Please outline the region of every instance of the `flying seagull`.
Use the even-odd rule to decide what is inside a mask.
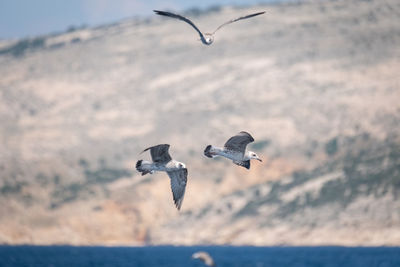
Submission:
[[[204,151],[204,155],[211,158],[218,156],[222,156],[232,160],[236,164],[245,168],[250,169],[250,160],[253,159],[259,160],[261,163],[262,161],[257,155],[257,154],[251,151],[245,151],[248,144],[254,141],[254,139],[248,132],[242,131],[236,135],[232,137],[225,143],[223,148],[215,147],[211,145],[207,146]]]
[[[192,255],[192,259],[198,259],[202,261],[205,265],[209,266],[214,267],[216,266],[212,258],[208,253],[203,251],[200,251],[193,254]]]
[[[165,171],[168,175],[171,182],[171,186],[173,197],[174,202],[178,210],[180,210],[184,196],[187,182],[187,178],[188,172],[184,163],[179,162],[173,159],[170,155],[168,151],[170,146],[169,144],[161,144],[152,147],[146,148],[142,153],[146,151],[150,150],[151,157],[153,162],[146,161],[142,160],[137,161],[136,165],[136,169],[143,175],[150,173],[151,175],[155,171]]]
[[[200,39],[204,45],[210,45],[213,43],[214,39],[214,35],[218,30],[224,26],[237,21],[257,16],[265,13],[265,11],[255,13],[243,16],[226,22],[217,27],[212,33],[202,33],[199,29],[192,21],[187,18],[180,15],[165,11],[153,10],[155,13],[159,15],[166,16],[178,19],[183,21],[189,24],[197,31],[200,36]]]

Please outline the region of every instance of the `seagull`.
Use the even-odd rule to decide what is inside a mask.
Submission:
[[[251,151],[245,151],[248,144],[254,141],[254,139],[248,132],[242,131],[236,135],[232,137],[225,143],[223,148],[215,147],[211,145],[207,146],[204,151],[204,155],[211,158],[218,156],[222,156],[232,160],[236,164],[245,168],[250,169],[250,160],[255,159],[261,162],[263,161],[257,156],[257,154]]]
[[[181,20],[189,24],[197,31],[200,36],[200,39],[204,45],[210,45],[213,43],[214,39],[214,35],[218,30],[224,26],[237,21],[257,16],[265,13],[265,11],[255,13],[247,15],[234,19],[233,19],[222,24],[218,27],[211,33],[202,33],[199,29],[192,21],[187,18],[180,15],[165,11],[153,10],[157,15],[167,16]]]
[[[143,175],[150,173],[151,174],[157,171],[165,171],[168,175],[170,179],[174,203],[178,210],[180,210],[184,196],[187,182],[187,178],[188,172],[185,164],[172,159],[168,151],[170,146],[169,144],[162,144],[154,146],[145,149],[140,153],[150,150],[151,157],[153,162],[146,161],[142,160],[137,161],[136,165],[136,169]]]
[[[203,251],[200,251],[193,254],[192,255],[192,259],[198,259],[202,261],[205,265],[214,267],[216,266],[212,258],[208,253]]]

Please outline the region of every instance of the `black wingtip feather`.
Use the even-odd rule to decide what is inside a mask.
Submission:
[[[249,136],[252,143],[254,140],[254,139],[251,134],[245,131],[242,131],[239,133],[244,134],[245,134]]]
[[[152,10],[158,15],[162,15],[166,16],[169,14],[167,12],[158,10]]]
[[[168,144],[160,144],[158,145],[152,146],[145,149],[141,152],[139,153],[141,154],[147,151],[152,149],[153,148],[160,146],[167,146],[169,150],[170,145]]]
[[[180,211],[182,203],[182,200],[180,199],[175,199],[174,197],[173,201],[174,199],[174,203],[176,207],[178,210],[179,211]]]
[[[258,12],[250,15],[249,17],[252,17],[264,14],[265,13],[267,12],[265,11],[261,11],[263,12]]]
[[[250,169],[250,160],[246,161],[245,161],[243,165],[246,169]]]

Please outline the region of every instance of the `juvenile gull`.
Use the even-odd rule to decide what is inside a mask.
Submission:
[[[187,23],[193,27],[198,33],[203,44],[207,45],[211,45],[213,43],[214,39],[214,35],[218,30],[224,26],[237,21],[257,16],[265,13],[265,11],[255,13],[243,16],[226,22],[217,27],[212,33],[202,33],[199,29],[192,21],[185,17],[180,15],[165,11],[153,10],[156,14],[164,16],[166,16],[178,19],[183,21]]]
[[[245,151],[248,144],[254,141],[254,139],[248,132],[242,131],[236,135],[232,137],[225,143],[223,148],[215,147],[211,145],[207,146],[204,151],[204,155],[211,158],[218,156],[222,156],[232,160],[236,164],[245,168],[250,169],[250,160],[253,159],[259,160],[261,163],[262,161],[257,155],[257,154],[251,151]]]
[[[205,265],[209,266],[214,267],[216,266],[212,258],[208,253],[203,251],[200,251],[193,254],[192,255],[192,259],[198,259],[202,261]]]
[[[179,162],[173,159],[170,155],[168,151],[170,146],[169,144],[161,144],[152,147],[146,148],[142,153],[148,150],[150,150],[151,157],[153,162],[146,161],[142,160],[137,161],[136,165],[136,169],[143,175],[150,173],[151,175],[155,171],[165,171],[168,175],[171,182],[171,186],[173,197],[174,202],[178,210],[180,210],[184,196],[185,192],[185,188],[187,183],[187,178],[188,172],[184,163]]]

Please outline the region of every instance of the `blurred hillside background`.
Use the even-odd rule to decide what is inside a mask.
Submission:
[[[146,13],[105,25],[69,27],[66,32],[12,39],[30,35],[19,31],[16,37],[7,33],[0,43],[0,243],[13,244],[136,245],[164,244],[304,245],[400,245],[400,2],[396,0],[311,1],[267,3],[251,6],[219,6],[192,8],[184,12],[204,31],[210,31],[227,20],[255,11],[267,10],[265,15],[230,25],[217,32],[213,46],[203,46],[194,31],[185,23]],[[173,205],[168,178],[164,173],[142,176],[134,170],[136,161],[149,155],[140,153],[145,147],[169,142],[171,155],[189,166],[189,175],[185,198],[180,213]],[[207,144],[222,145],[229,137],[242,130],[250,132],[257,140],[248,147],[262,156],[263,163],[253,162],[250,171],[234,165],[227,160],[208,159],[201,154]]]

